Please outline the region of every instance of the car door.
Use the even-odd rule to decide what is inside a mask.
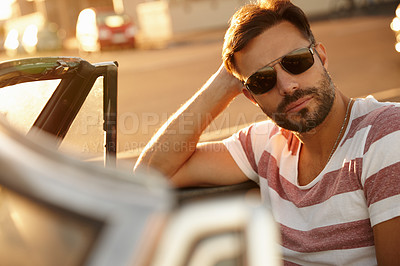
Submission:
[[[9,123],[29,136],[35,134],[44,132],[54,137],[54,145],[62,151],[73,153],[85,160],[96,161],[101,161],[108,166],[116,166],[117,134],[117,62],[109,62],[92,64],[80,58],[74,57],[41,57],[8,61],[0,63],[0,112]]]

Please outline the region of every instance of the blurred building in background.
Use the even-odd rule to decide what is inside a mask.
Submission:
[[[19,49],[25,45],[24,50],[56,49],[60,46],[56,39],[65,44],[66,40],[75,39],[77,18],[80,12],[85,8],[94,7],[110,8],[117,12],[123,12],[131,17],[138,27],[139,37],[151,40],[158,37],[168,39],[175,34],[226,28],[232,14],[241,6],[245,4],[251,0],[1,0],[0,15],[0,43],[2,48],[4,43],[14,49],[19,42]],[[293,3],[301,7],[310,16],[318,16],[322,17],[338,11],[349,11],[373,3],[398,2],[394,0],[292,0]],[[39,34],[43,34],[41,38],[46,40],[47,46],[41,47],[37,39]],[[37,48],[28,48],[36,43]]]
[[[64,42],[74,37],[77,18],[82,9],[93,6],[98,6],[114,8],[113,0],[1,0],[1,9],[7,10],[0,12],[0,25],[2,37],[0,37],[1,45],[11,56],[22,52],[32,54],[37,51],[56,50],[64,48]]]

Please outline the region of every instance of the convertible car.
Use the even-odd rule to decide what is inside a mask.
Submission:
[[[0,63],[0,258],[1,265],[155,265],[171,266],[188,265],[279,265],[281,260],[278,246],[279,234],[268,210],[251,191],[252,185],[209,189],[175,190],[158,174],[132,174],[116,167],[118,159],[116,148],[117,134],[117,61],[92,64],[80,58],[58,57],[46,57],[17,60]]]

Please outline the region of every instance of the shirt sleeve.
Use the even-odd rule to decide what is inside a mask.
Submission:
[[[224,144],[239,167],[248,178],[259,184],[258,165],[258,153],[263,145],[259,140],[264,139],[269,135],[267,133],[270,126],[265,121],[260,123],[254,124],[241,130],[223,141]]]
[[[370,127],[365,142],[363,161],[363,172],[361,181],[364,187],[364,191],[370,215],[371,225],[373,226],[377,224],[391,219],[400,216],[400,107],[389,106],[379,114]]]

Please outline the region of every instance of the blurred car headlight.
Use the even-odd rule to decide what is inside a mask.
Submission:
[[[105,20],[105,24],[109,27],[113,28],[118,27],[122,27],[120,26],[124,25],[125,21],[123,17],[118,15],[114,15],[112,16],[108,16]]]

